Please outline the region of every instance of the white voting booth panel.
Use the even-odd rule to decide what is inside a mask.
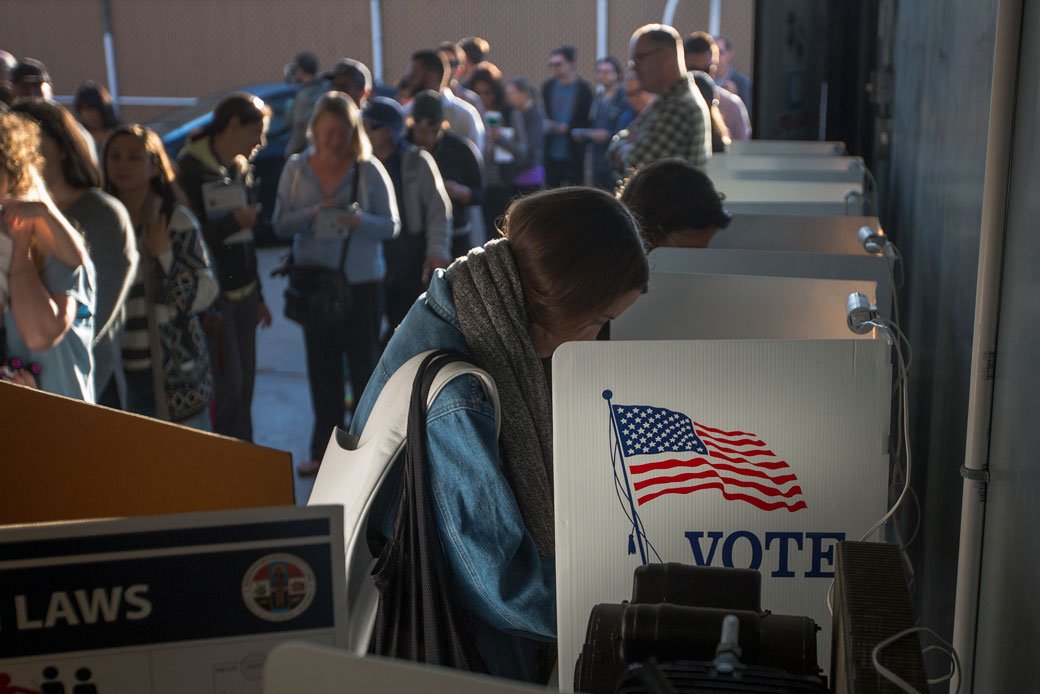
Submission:
[[[867,171],[861,157],[786,156],[761,156],[753,155],[733,157],[723,156],[709,158],[704,172],[719,186],[721,181],[733,179],[795,181],[841,182],[850,183],[863,187]]]
[[[832,253],[859,255],[866,253],[862,244],[857,238],[860,227],[867,226],[876,231],[880,229],[878,217],[856,216],[810,216],[739,213],[734,215],[729,226],[712,237],[709,247],[723,249],[748,249]]]
[[[875,284],[877,305],[884,316],[890,316],[893,297],[892,279],[887,259],[871,254],[848,255],[775,251],[698,249],[690,248],[658,248],[650,254],[651,272],[659,273],[717,274],[871,281]]]
[[[732,142],[726,154],[721,156],[762,155],[795,155],[838,156],[843,155],[847,152],[845,142],[835,141],[807,141],[785,140],[744,140]]]
[[[801,341],[751,340],[569,343],[558,349],[553,358],[553,408],[560,689],[569,690],[592,608],[600,603],[618,603],[631,597],[634,570],[646,561],[758,569],[762,575],[762,607],[775,613],[811,617],[819,624],[818,657],[821,668],[828,669],[831,626],[825,599],[833,576],[836,544],[843,539],[859,539],[886,511],[890,401],[890,347],[882,339]]]
[[[726,179],[715,182],[717,190],[725,195],[725,207],[733,213],[749,213],[783,215],[787,214],[824,216],[863,215],[865,203],[862,184],[849,183]]]
[[[847,327],[846,300],[851,292],[862,292],[873,300],[876,292],[875,284],[869,281],[672,273],[652,272],[649,291],[611,324],[611,339],[618,340],[772,339],[873,339],[872,335],[855,336]]]
[[[545,693],[546,689],[506,680],[452,670],[444,668],[373,656],[361,658],[348,652],[302,643],[287,643],[276,648],[269,654],[263,676],[263,694],[387,694],[406,692],[429,694],[521,694],[535,692]]]
[[[275,646],[295,638],[329,646],[346,646],[342,507],[283,507],[143,517],[113,520],[0,527],[0,675],[1,692],[99,692],[103,694],[217,694],[259,692],[265,656]]]

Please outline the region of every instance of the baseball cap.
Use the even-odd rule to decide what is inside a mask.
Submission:
[[[362,109],[362,118],[367,122],[375,126],[388,127],[394,134],[396,140],[403,134],[404,113],[400,104],[394,100],[387,97],[376,97],[367,101]]]
[[[364,89],[371,91],[372,85],[371,71],[362,63],[356,60],[348,58],[338,60],[333,66],[332,69],[323,74],[323,78],[330,81],[342,76],[348,77],[352,79],[357,83],[363,84]]]
[[[430,120],[439,123],[444,120],[442,98],[438,92],[431,90],[424,90],[415,95],[412,104],[412,109],[411,114],[415,121],[426,120]]]
[[[41,84],[50,82],[50,78],[45,66],[41,61],[30,58],[22,58],[11,72],[11,81],[14,83],[34,83]]]

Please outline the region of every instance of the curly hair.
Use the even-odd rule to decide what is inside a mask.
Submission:
[[[43,160],[40,148],[40,128],[36,123],[19,114],[0,110],[0,173],[6,177],[8,189],[5,193],[18,197],[26,196],[33,189],[35,182],[34,175],[42,170]]]

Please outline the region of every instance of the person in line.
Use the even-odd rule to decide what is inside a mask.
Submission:
[[[659,158],[680,157],[702,168],[711,154],[711,136],[710,115],[707,104],[686,69],[683,40],[673,27],[656,24],[642,26],[633,35],[630,42],[631,65],[644,89],[658,95],[658,99],[646,112],[624,161],[624,171],[628,173]]]
[[[43,178],[50,195],[61,212],[83,235],[96,275],[96,302],[92,348],[94,364],[94,390],[97,403],[117,409],[124,408],[126,387],[121,356],[124,321],[124,304],[137,273],[138,253],[134,231],[125,207],[115,198],[101,190],[101,172],[89,156],[94,144],[83,139],[71,113],[60,105],[40,99],[22,99],[12,109],[30,118],[39,125],[41,132],[41,151],[44,159]]]
[[[294,97],[292,109],[288,115],[287,125],[291,132],[283,157],[287,158],[302,151],[307,145],[307,130],[310,116],[316,102],[328,85],[318,74],[318,60],[314,53],[309,51],[302,51],[296,55],[294,61],[288,68],[291,79],[301,85]]]
[[[15,99],[24,98],[42,98],[53,102],[53,92],[50,76],[45,66],[41,61],[30,58],[22,58],[12,71],[11,75],[13,95]],[[77,121],[76,125],[86,140],[90,141],[92,137],[85,127]],[[98,162],[97,153],[92,147],[91,152],[92,158],[96,165]]]
[[[544,151],[544,129],[545,115],[539,105],[536,88],[526,77],[515,77],[508,82],[505,89],[507,102],[519,116],[524,134],[522,139],[527,143],[526,155],[519,156],[514,168],[513,185],[515,194],[526,195],[543,189],[545,184]],[[489,234],[493,226],[488,226]]]
[[[325,73],[324,78],[329,81],[332,90],[344,93],[351,97],[360,109],[366,100],[372,95],[373,85],[371,73],[367,66],[359,61],[349,58],[345,58],[338,61],[329,72]]]
[[[732,141],[731,134],[719,107],[718,89],[713,79],[703,71],[696,70],[691,73],[702,96],[708,104],[711,121],[712,143],[712,155],[727,152]]]
[[[463,53],[463,59],[460,65],[460,73],[458,77],[460,83],[468,87],[468,83],[473,72],[479,64],[488,61],[491,49],[489,42],[481,37],[474,36],[461,39],[458,44]]]
[[[216,106],[210,124],[192,136],[178,157],[179,182],[201,227],[204,239],[213,256],[221,293],[211,312],[204,319],[214,383],[213,430],[217,433],[250,442],[254,439],[251,413],[256,369],[256,326],[270,327],[272,316],[263,298],[253,230],[261,207],[256,203],[252,159],[264,145],[271,110],[260,98],[239,91],[224,97]]]
[[[94,269],[80,236],[51,200],[39,173],[43,166],[38,125],[20,114],[0,110],[0,280],[0,313],[2,317],[0,360],[4,376],[17,383],[89,402],[94,402],[91,344],[94,332]],[[36,365],[38,373],[24,367]]]
[[[490,402],[470,376],[451,382],[432,404],[426,418],[428,481],[434,503],[434,516],[451,577],[451,587],[473,643],[490,675],[544,683],[547,673],[538,671],[539,648],[556,640],[556,609],[551,396],[547,368],[554,351],[565,341],[594,340],[604,323],[621,315],[647,287],[649,268],[636,223],[628,210],[607,192],[589,188],[565,188],[536,193],[513,202],[506,215],[502,237],[475,250],[434,275],[427,293],[415,304],[389,344],[358,407],[349,432],[360,435],[387,380],[407,360],[423,351],[446,348],[460,351],[490,373],[496,383],[503,415],[501,437],[497,436]],[[369,521],[369,533],[388,538],[396,518],[400,472],[378,494]]]
[[[439,93],[424,90],[415,96],[409,123],[407,139],[432,155],[437,166],[452,207],[453,230],[451,250],[451,257],[463,256],[470,248],[469,205],[481,205],[484,186],[484,175],[481,157],[472,142],[450,131],[444,117]]]
[[[737,70],[733,65],[734,53],[732,43],[729,38],[720,35],[715,38],[719,51],[718,69],[715,78],[719,85],[740,97],[749,115],[752,111],[752,81],[749,76]]]
[[[628,108],[625,92],[621,83],[621,74],[620,63],[616,58],[608,56],[597,61],[596,70],[597,91],[590,112],[590,126],[588,130],[574,133],[575,140],[587,140],[585,164],[585,183],[612,192],[615,185],[615,178],[607,157],[607,150],[610,142],[614,135],[621,130],[621,118]]]
[[[472,141],[479,151],[483,151],[485,134],[482,117],[475,107],[454,95],[448,87],[451,74],[448,64],[443,55],[435,50],[420,50],[412,54],[404,92],[411,97],[423,90],[432,90],[441,94],[444,114],[452,130]]]
[[[17,61],[12,54],[4,50],[0,50],[0,104],[9,104],[13,102],[14,96],[12,81],[12,74],[14,69],[17,65]]]
[[[278,237],[292,240],[293,261],[337,269],[344,242],[349,242],[343,271],[351,287],[352,304],[346,321],[337,325],[304,328],[308,380],[315,421],[310,444],[310,457],[296,468],[301,475],[316,475],[333,428],[345,425],[344,356],[346,352],[354,398],[361,396],[378,358],[383,282],[386,272],[383,243],[397,236],[400,226],[397,203],[390,179],[382,164],[374,156],[355,101],[342,92],[327,92],[316,102],[308,132],[309,148],[288,160],[280,178],[272,224]],[[316,224],[320,213],[326,219],[333,209],[334,230]],[[351,200],[356,178],[357,200]]]
[[[483,207],[483,224],[489,235],[505,211],[509,202],[516,193],[514,181],[518,163],[524,166],[529,153],[528,135],[521,112],[513,108],[506,98],[505,85],[497,68],[488,62],[474,70],[470,83],[484,104],[488,139],[483,155],[483,160],[486,177],[485,197]]]
[[[551,52],[549,64],[554,76],[542,85],[542,101],[547,117],[545,127],[545,163],[547,183],[550,188],[568,185],[580,185],[583,181],[584,143],[571,136],[571,130],[588,128],[593,95],[589,84],[576,73],[576,52],[573,46],[558,46]]]
[[[438,50],[443,56],[449,65],[450,77],[448,87],[456,98],[465,100],[477,109],[479,114],[483,117],[484,111],[482,103],[478,96],[470,89],[462,84],[460,80],[466,60],[465,53],[459,45],[453,42],[446,41],[438,44]]]
[[[447,266],[451,258],[452,207],[434,158],[427,152],[404,139],[405,129],[403,110],[397,102],[386,97],[377,97],[367,102],[362,114],[365,130],[372,144],[372,151],[388,172],[401,220],[401,234],[384,244],[387,265],[386,284],[386,316],[391,333],[397,327],[419,295],[423,292],[433,271]],[[355,398],[363,391],[356,390]]]
[[[607,150],[607,157],[614,173],[615,181],[624,180],[625,162],[635,144],[636,136],[644,118],[657,97],[643,88],[634,70],[629,70],[626,76],[625,84],[626,96],[629,108],[621,117],[619,125],[622,129],[612,138]]]
[[[127,319],[123,342],[123,365],[127,382],[127,410],[207,431],[211,428],[209,410],[213,389],[209,355],[200,315],[214,303],[219,292],[212,261],[200,228],[176,182],[174,170],[157,133],[138,124],[124,124],[114,129],[102,150],[103,176],[107,192],[124,204],[136,231],[140,259],[137,276],[126,302]]]
[[[626,180],[618,198],[629,208],[640,224],[648,250],[659,247],[706,248],[717,232],[729,226],[732,215],[723,207],[724,196],[717,192],[710,178],[700,170],[684,160],[673,158],[656,161],[642,168]]]
[[[105,87],[92,81],[85,81],[78,87],[74,98],[73,111],[77,119],[86,129],[93,139],[95,149],[100,150],[112,129],[122,123],[116,112],[110,94]]]
[[[684,45],[688,70],[704,73],[713,79],[713,99],[730,135],[731,140],[748,140],[751,136],[751,124],[745,105],[739,96],[721,86],[714,78],[718,71],[719,57],[719,47],[711,35],[703,31],[694,32],[685,40]]]

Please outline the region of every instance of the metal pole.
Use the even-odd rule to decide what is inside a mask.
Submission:
[[[961,473],[964,478],[958,563],[953,646],[959,654],[962,671],[950,688],[969,694],[973,691],[978,612],[991,424],[994,369],[1005,237],[1008,193],[1023,11],[1023,0],[999,0],[997,10],[993,73],[1002,77],[992,81],[981,223],[965,459]]]
[[[111,26],[111,7],[110,0],[101,0],[101,8],[103,28],[103,37],[108,88],[110,93],[114,109],[118,116],[120,109],[120,103],[114,44]]]
[[[383,67],[383,52],[381,22],[381,9],[380,0],[370,0],[371,29],[372,47],[372,65],[371,67],[374,81],[378,84],[382,82],[384,74]]]
[[[711,0],[710,7],[708,33],[715,37],[719,36],[721,32],[721,22],[722,0]]]
[[[667,0],[661,23],[668,26],[672,26],[679,1],[680,0]]]
[[[608,0],[597,0],[597,59],[608,55],[608,42],[607,38],[608,24]]]

